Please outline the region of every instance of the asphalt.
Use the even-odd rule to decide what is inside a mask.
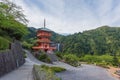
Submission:
[[[111,76],[106,69],[96,66],[92,65],[82,64],[80,67],[76,68],[68,68],[67,71],[55,74],[63,80],[117,80],[117,79]]]

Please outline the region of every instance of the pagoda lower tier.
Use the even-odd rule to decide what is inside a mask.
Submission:
[[[42,50],[46,52],[47,51],[53,51],[57,48],[55,47],[47,47],[39,46],[36,46],[32,47],[32,48],[37,51],[40,50]]]

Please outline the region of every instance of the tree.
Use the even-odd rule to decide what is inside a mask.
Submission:
[[[4,34],[13,38],[15,38],[19,40],[26,34],[28,33],[26,25],[27,21],[27,19],[26,19],[24,14],[21,12],[23,11],[22,8],[11,2],[7,0],[2,0],[2,2],[0,2],[0,31],[2,31],[2,34],[1,32],[0,36],[4,36],[3,32],[4,33],[6,33]]]

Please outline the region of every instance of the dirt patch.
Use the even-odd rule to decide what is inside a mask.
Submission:
[[[108,72],[114,76],[115,77],[119,79],[120,79],[120,76],[114,73],[118,70],[120,70],[120,68],[110,67],[109,66]]]

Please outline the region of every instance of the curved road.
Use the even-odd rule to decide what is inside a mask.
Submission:
[[[57,73],[55,74],[63,80],[118,80],[114,78],[107,72],[107,70],[105,69],[97,66],[82,64],[82,66],[77,68],[61,62],[54,62],[54,64],[52,65],[53,64],[48,64],[46,65],[54,66],[59,66],[63,67],[67,69],[68,70],[60,73]],[[24,65],[17,69],[7,74],[0,78],[0,80],[33,80],[32,75],[32,68],[34,64],[47,64],[45,63],[44,63],[40,61],[39,61],[27,51],[26,50],[27,56],[26,61]]]
[[[118,80],[116,79],[109,74],[106,69],[96,66],[92,65],[82,64],[81,67],[74,69],[68,69],[68,70],[64,72],[59,73],[55,74],[63,80]]]

